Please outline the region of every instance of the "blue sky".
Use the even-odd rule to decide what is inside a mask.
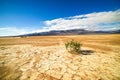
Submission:
[[[34,32],[48,31],[51,30],[60,30],[78,28],[82,28],[90,30],[105,30],[120,29],[120,4],[119,6],[120,0],[0,0],[0,36],[3,36],[16,35]],[[103,19],[103,21],[100,20]],[[97,19],[98,21],[98,22],[96,21]]]

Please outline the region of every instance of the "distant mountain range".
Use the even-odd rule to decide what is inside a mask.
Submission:
[[[102,31],[93,31],[82,29],[74,29],[70,30],[54,30],[45,32],[33,33],[22,35],[19,36],[42,36],[55,35],[73,35],[86,34],[119,34],[120,32],[120,30],[116,30],[104,31],[100,30]]]

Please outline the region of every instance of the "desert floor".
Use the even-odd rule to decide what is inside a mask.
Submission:
[[[82,35],[62,36],[44,36],[24,37],[12,37],[0,38],[0,80],[120,80],[120,34],[104,34],[100,35]],[[81,49],[83,54],[71,53],[67,52],[65,48],[64,43],[73,39],[79,41],[83,44]]]

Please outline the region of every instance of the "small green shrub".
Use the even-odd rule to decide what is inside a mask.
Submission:
[[[82,44],[81,43],[77,41],[72,40],[67,42],[66,41],[65,46],[68,52],[77,52],[77,53],[81,51],[81,46]]]

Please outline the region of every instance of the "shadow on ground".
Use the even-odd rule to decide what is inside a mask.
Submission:
[[[84,55],[90,55],[95,52],[92,50],[81,50],[81,52],[80,53]]]
[[[78,55],[80,54],[85,55],[90,55],[94,53],[96,51],[90,50],[82,50],[78,52],[72,51],[67,51],[70,53]]]
[[[20,76],[21,76],[21,72],[17,70],[16,70],[12,67],[4,66],[0,66],[0,80],[19,80]]]

